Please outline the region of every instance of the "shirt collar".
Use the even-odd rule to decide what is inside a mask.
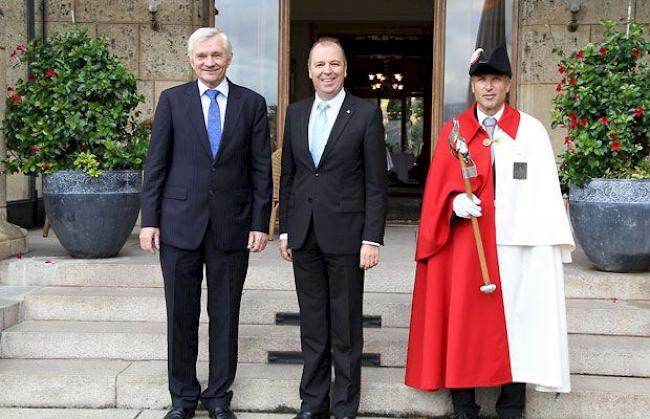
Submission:
[[[313,109],[317,108],[321,102],[326,102],[330,105],[330,109],[340,109],[345,98],[346,93],[345,89],[341,89],[336,96],[329,100],[325,101],[320,98],[316,93],[315,98],[313,105]]]
[[[477,118],[480,126],[483,126],[483,123],[486,118],[490,117],[490,116],[482,112],[477,106],[476,110],[477,114]],[[505,107],[505,103],[498,112],[494,115],[492,117],[499,121],[504,112]]]
[[[216,90],[227,99],[229,91],[229,85],[228,81],[225,77],[223,81],[213,90]],[[199,78],[197,81],[200,95],[203,95],[206,91],[210,89],[207,85],[205,85]]]

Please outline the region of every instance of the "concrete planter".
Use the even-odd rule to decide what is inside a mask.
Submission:
[[[650,179],[637,180],[631,179],[593,179],[582,188],[571,184],[569,196],[571,219],[575,234],[585,253],[598,270],[620,272],[643,272],[650,271]]]
[[[51,225],[63,247],[74,257],[83,258],[104,258],[116,256],[128,238],[134,226],[140,207],[141,171],[106,171],[97,177],[91,177],[80,171],[61,171],[44,177],[43,191],[45,211]]]

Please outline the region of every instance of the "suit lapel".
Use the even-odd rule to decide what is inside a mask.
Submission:
[[[228,80],[229,85],[229,89],[222,133],[220,144],[215,158],[215,162],[218,161],[224,150],[232,139],[234,131],[241,113],[241,92],[238,86]]]
[[[189,83],[186,93],[185,104],[186,104],[185,108],[187,117],[194,130],[199,141],[208,155],[212,158],[212,154],[204,118],[197,82],[196,81],[190,84]]]
[[[315,168],[309,147],[309,121],[310,115],[314,100],[313,96],[312,99],[305,101],[305,106],[301,109],[299,133],[300,133],[301,147],[306,155],[307,159],[310,163],[311,167],[315,169]]]
[[[350,120],[355,111],[355,101],[347,90],[345,97],[329,136],[324,150],[319,163],[319,167],[321,166],[336,145],[344,130],[347,124]]]

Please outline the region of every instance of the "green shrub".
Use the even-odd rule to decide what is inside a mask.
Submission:
[[[559,92],[553,101],[552,127],[562,126],[567,128],[568,134],[565,139],[566,149],[561,155],[560,178],[564,186],[573,183],[581,186],[591,178],[650,178],[650,164],[648,157],[650,150],[650,77],[647,60],[650,46],[644,35],[648,25],[630,23],[628,33],[615,30],[615,21],[601,21],[604,28],[604,40],[595,44],[590,43],[569,55],[558,49],[553,50],[561,59],[557,69],[563,78],[555,89]]]
[[[27,46],[18,45],[11,56],[25,64],[31,69],[27,80],[19,79],[15,87],[8,87],[7,106],[3,129],[8,151],[4,164],[9,172],[20,172],[28,175],[47,174],[55,171],[81,169],[92,175],[98,175],[100,170],[141,170],[148,145],[149,129],[138,122],[139,112],[132,111],[144,98],[137,93],[135,77],[108,50],[109,39],[105,38],[89,38],[86,30],[76,27],[69,31],[53,35],[44,43],[39,39],[32,40]]]

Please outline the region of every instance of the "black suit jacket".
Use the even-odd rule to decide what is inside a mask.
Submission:
[[[202,110],[197,82],[194,81],[162,92],[157,106],[151,140],[145,165],[142,198],[142,227],[160,227],[161,242],[183,249],[196,249],[201,243],[210,222],[217,246],[220,250],[241,250],[246,248],[249,231],[268,231],[272,191],[270,147],[266,103],[261,95],[229,81],[229,91],[221,143],[215,159],[212,158]]]
[[[318,167],[314,165],[309,149],[308,138],[308,124],[314,97],[290,105],[287,112],[283,146],[280,197],[280,233],[288,233],[288,244],[291,249],[299,249],[303,244],[312,220],[319,245],[325,252],[337,254],[351,254],[358,253],[363,240],[383,244],[386,209],[386,161],[382,115],[379,107],[346,92],[345,98],[329,137]]]

